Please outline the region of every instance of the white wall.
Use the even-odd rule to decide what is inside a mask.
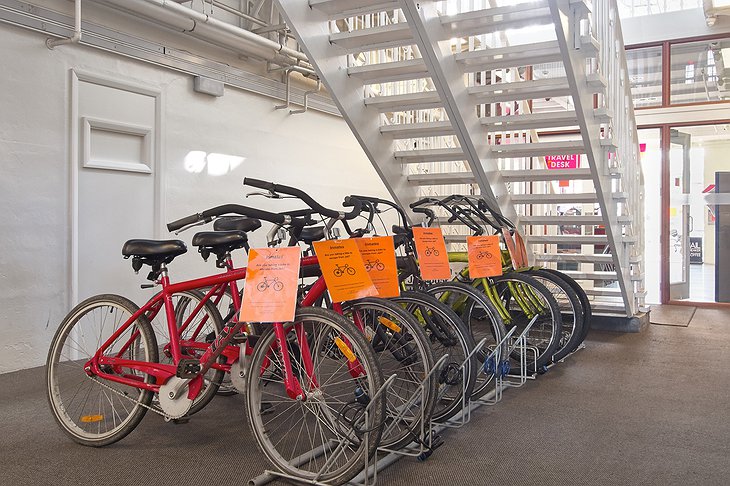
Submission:
[[[0,36],[3,40],[0,58],[4,73],[0,78],[0,149],[3,173],[0,179],[0,276],[0,373],[44,364],[50,338],[71,304],[72,269],[69,260],[71,252],[71,168],[80,161],[71,159],[71,69],[143,86],[162,93],[159,172],[162,177],[159,220],[163,223],[215,205],[234,202],[281,210],[296,204],[260,199],[244,200],[243,176],[249,176],[302,187],[325,204],[337,206],[346,194],[367,193],[387,198],[385,188],[342,119],[312,111],[298,116],[274,108],[275,100],[228,88],[221,99],[192,92],[192,77],[82,46],[61,46],[50,52],[44,45],[45,37],[27,30],[0,24]],[[209,167],[186,168],[186,156],[195,150],[244,158],[241,164],[220,175],[209,174]],[[143,275],[136,276],[118,253],[102,256],[118,274],[119,288],[99,288],[98,292],[114,292],[145,280]],[[172,277],[197,276],[212,269],[211,263],[203,264],[194,249],[171,265]],[[255,245],[263,244],[263,232],[252,238]],[[170,237],[161,223],[157,229],[163,237]],[[113,221],[101,221],[99,226],[114,225]],[[189,242],[193,231],[181,235]]]

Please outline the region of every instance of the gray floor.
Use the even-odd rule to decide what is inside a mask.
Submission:
[[[381,475],[379,484],[412,486],[421,484],[468,485],[506,484],[523,485],[593,484],[598,485],[727,485],[730,481],[730,311],[698,309],[689,327],[651,326],[643,334],[592,333],[586,347],[562,365],[520,389],[507,390],[500,405],[478,409],[468,427],[446,433],[446,444],[424,463],[404,458]],[[66,438],[52,420],[44,396],[43,369],[0,375],[0,484],[9,485],[243,484],[266,467],[265,461],[249,438],[240,397],[219,397],[186,425],[172,425],[149,413],[135,432],[115,445],[100,449],[83,448]]]

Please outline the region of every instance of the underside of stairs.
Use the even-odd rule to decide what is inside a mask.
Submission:
[[[344,117],[393,196],[404,207],[423,196],[478,195],[516,224],[526,237],[532,263],[565,271],[586,288],[596,314],[633,317],[643,308],[643,181],[639,164],[639,150],[620,25],[614,0],[542,0],[520,3],[503,0],[451,0],[438,2],[407,0],[277,0],[280,11]],[[443,231],[453,249],[464,249],[468,227],[443,220]]]

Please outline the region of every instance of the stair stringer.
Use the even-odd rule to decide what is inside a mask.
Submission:
[[[609,244],[612,250],[613,261],[627,316],[632,317],[638,310],[631,279],[631,266],[629,262],[629,253],[622,239],[622,225],[619,221],[617,206],[612,196],[611,187],[611,176],[608,171],[606,148],[601,146],[601,126],[595,116],[592,103],[593,97],[588,88],[588,78],[585,68],[587,59],[575,45],[577,34],[577,21],[579,17],[573,9],[570,0],[550,0],[549,4],[563,58],[563,62],[567,78],[573,93],[573,100],[586,153]]]
[[[436,89],[443,103],[457,138],[468,161],[470,169],[480,190],[480,194],[494,209],[499,208],[504,216],[519,224],[518,218],[507,187],[500,174],[497,161],[492,155],[487,139],[487,135],[476,112],[474,103],[464,83],[464,72],[457,63],[448,43],[448,35],[443,27],[433,1],[417,2],[413,0],[398,0]]]
[[[308,2],[300,0],[277,0],[279,10],[331,96],[337,107],[393,198],[399,205],[406,207],[417,199],[417,189],[408,182],[401,165],[394,157],[393,137],[380,133],[380,114],[377,109],[364,105],[364,83],[355,77],[348,76],[347,51],[330,43],[329,15],[309,6]]]

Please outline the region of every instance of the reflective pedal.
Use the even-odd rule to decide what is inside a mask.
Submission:
[[[196,359],[181,359],[177,366],[176,376],[183,379],[194,378],[200,373],[201,369],[200,362]]]

